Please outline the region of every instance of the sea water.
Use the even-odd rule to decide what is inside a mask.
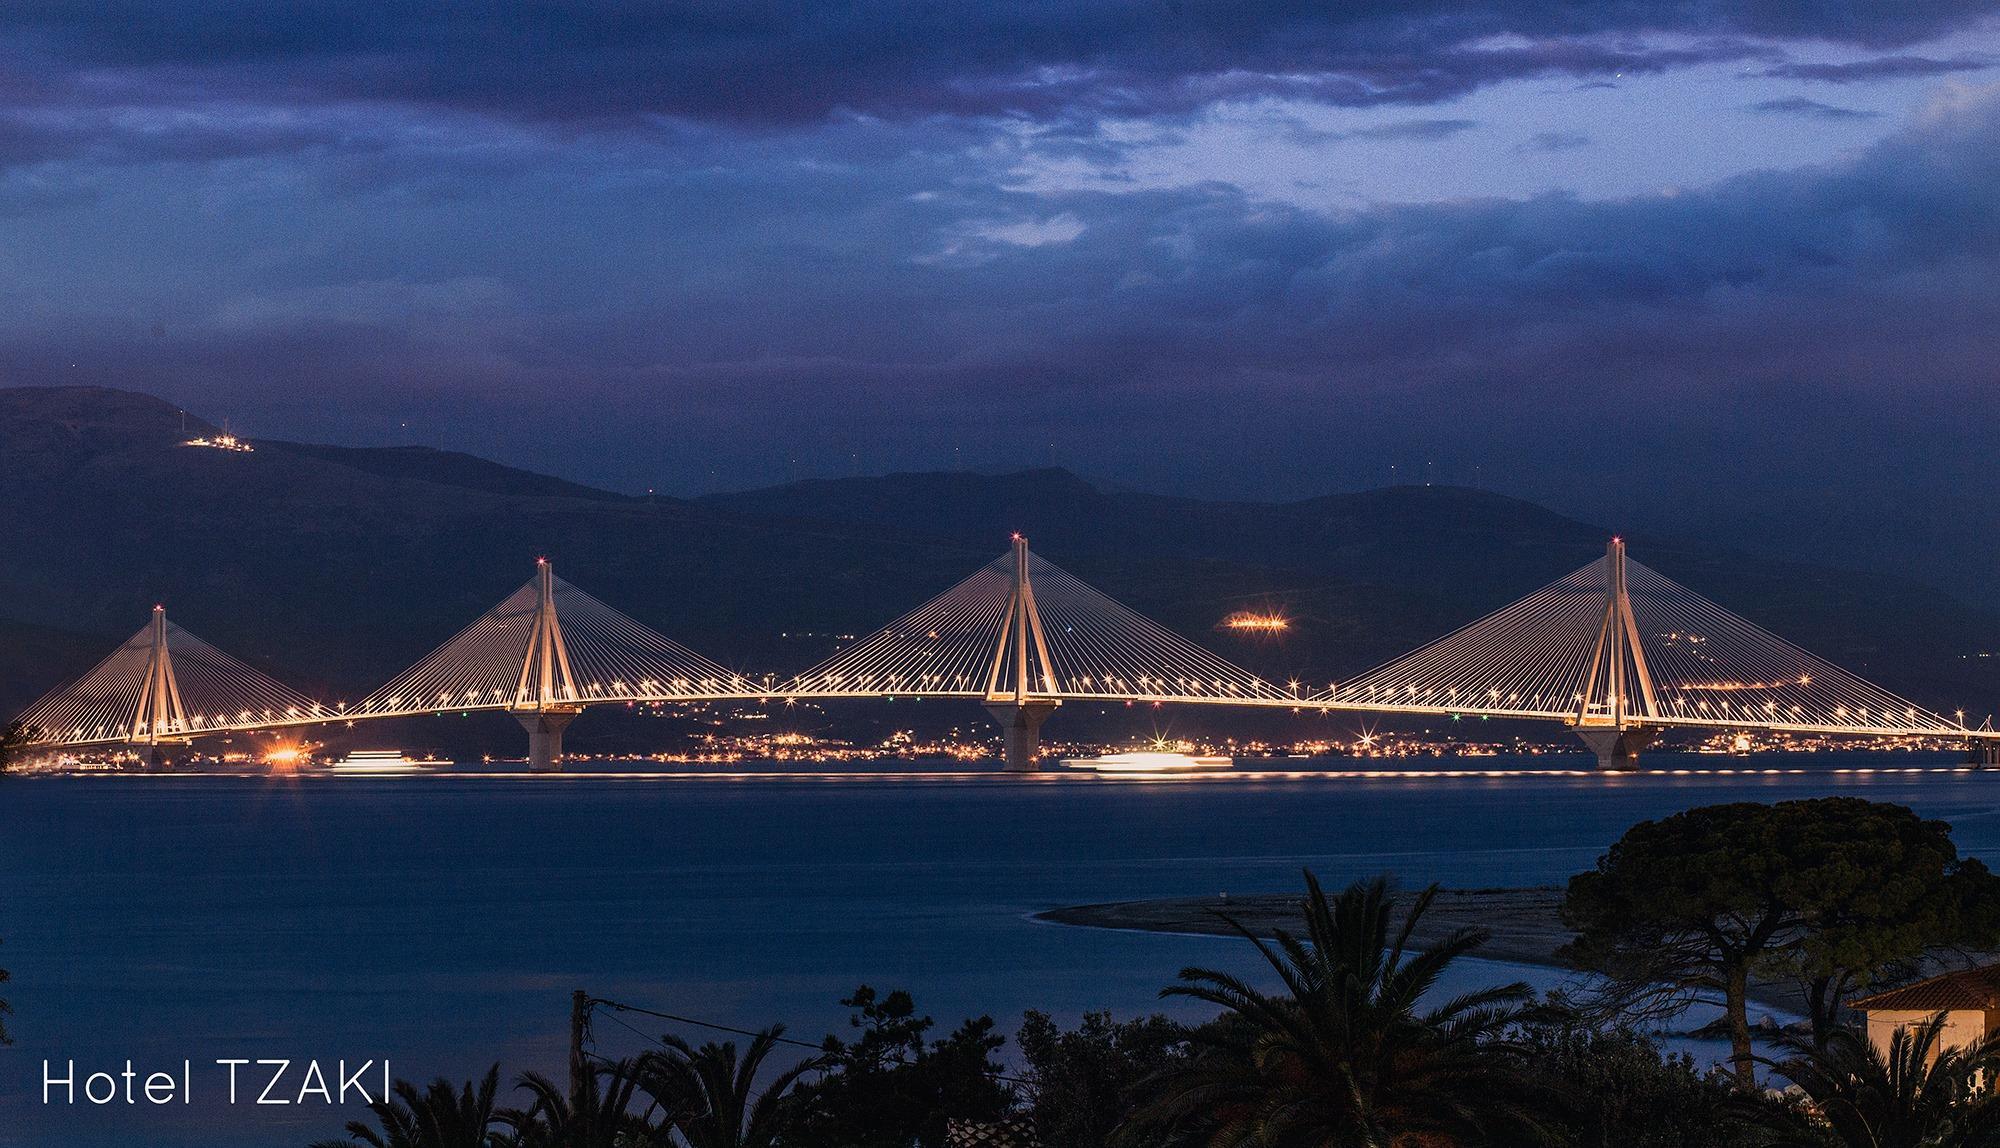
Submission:
[[[0,1143],[89,1147],[298,1145],[338,1133],[354,1106],[225,1104],[216,1059],[291,1060],[279,1098],[294,1099],[306,1064],[388,1059],[397,1078],[474,1077],[488,1066],[562,1072],[571,990],[748,1029],[780,1021],[810,1041],[848,1024],[839,1000],[860,984],[908,989],[943,1031],[967,1015],[992,1014],[1009,1033],[1029,1007],[1072,1020],[1085,1010],[1192,1012],[1157,997],[1188,963],[1256,973],[1256,957],[1242,941],[1062,927],[1031,919],[1047,907],[1142,898],[1293,891],[1308,866],[1330,886],[1387,871],[1403,883],[1479,887],[1555,884],[1588,867],[1629,824],[1700,804],[1842,794],[1899,802],[1953,823],[1960,849],[2000,864],[2000,775],[1951,768],[1951,757],[1902,754],[1724,758],[1658,755],[1639,776],[1539,772],[1583,757],[1245,764],[1235,775],[1163,780],[1064,775],[1032,779],[917,766],[894,770],[712,769],[701,776],[599,771],[540,778],[451,771],[399,778],[204,776],[6,777],[0,781],[0,964],[12,971],[12,1047],[0,1048]],[[192,1064],[192,1096],[165,1104],[43,1104],[43,1061],[118,1071],[129,1058],[139,1074]],[[633,1013],[598,1013],[597,1051],[624,1056],[670,1028],[700,1040],[718,1035]],[[1561,979],[1550,971],[1470,962],[1458,982]]]

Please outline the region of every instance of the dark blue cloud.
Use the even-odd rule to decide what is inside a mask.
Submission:
[[[1546,131],[1536,133],[1515,149],[1521,152],[1555,152],[1579,149],[1588,146],[1591,142],[1589,136],[1582,133],[1569,131]]]
[[[882,114],[1053,114],[1065,110],[1166,112],[1232,96],[1275,94],[1356,106],[1434,103],[1500,80],[1541,75],[1605,78],[1719,60],[1771,59],[1759,38],[1809,38],[1877,47],[1905,45],[1957,29],[1994,12],[1993,0],[1794,5],[1767,0],[1704,0],[1668,5],[1540,0],[1504,6],[1460,0],[1384,0],[1340,5],[1190,0],[1154,5],[1112,0],[1016,5],[960,0],[914,5],[717,0],[656,6],[617,0],[552,0],[536,4],[356,4],[326,0],[258,0],[194,5],[155,0],[20,0],[0,8],[0,40],[15,71],[122,75],[160,84],[197,84],[207,91],[329,99],[395,99],[566,121],[653,114],[746,123],[794,123],[845,110]],[[1676,34],[1672,47],[1638,40],[1652,31]]]
[[[1368,128],[1358,129],[1348,134],[1354,138],[1378,140],[1436,140],[1445,139],[1475,128],[1478,122],[1472,120],[1443,118],[1445,119],[1422,119],[1399,121]]]
[[[0,167],[58,162],[105,167],[161,162],[198,163],[322,149],[358,155],[391,147],[389,125],[320,116],[302,117],[274,109],[142,107],[114,108],[80,106],[63,108],[0,108]]]
[[[282,281],[242,274],[228,296],[168,323],[165,339],[81,315],[8,340],[17,371],[94,345],[103,378],[275,408],[357,395],[356,412],[433,402],[473,428],[570,426],[534,461],[624,485],[703,458],[759,467],[816,434],[850,440],[879,460],[922,451],[899,440],[912,420],[1007,458],[1115,417],[1145,434],[1089,448],[1112,469],[1160,475],[1154,436],[1182,433],[1192,408],[1218,433],[1282,417],[1270,433],[1288,440],[1364,411],[1384,435],[1422,436],[1421,419],[1397,421],[1394,410],[1459,409],[1452,433],[1549,448],[1608,413],[1642,411],[1684,434],[1711,425],[1730,397],[1787,388],[1880,404],[1950,396],[1991,415],[1993,339],[2000,315],[2000,103],[1967,94],[1843,165],[1737,177],[1712,188],[1606,202],[1564,197],[1392,206],[1334,215],[1253,200],[1231,187],[1031,194],[994,185],[979,160],[853,129],[807,162],[779,162],[797,143],[712,141],[609,199],[568,186],[591,169],[507,175],[487,183],[470,214],[450,199],[417,204],[367,182],[315,225],[333,237],[297,252]],[[703,445],[658,446],[633,410],[656,413]],[[280,230],[286,221],[240,217],[246,234]],[[577,460],[577,436],[614,445]],[[497,228],[506,251],[472,246]],[[994,422],[997,402],[1019,417]]]
[[[1991,452],[1975,430],[1999,419],[2000,119],[1993,96],[1966,89],[1885,141],[1837,163],[1631,198],[1544,197],[1312,210],[1218,183],[1168,186],[1142,169],[1148,148],[1238,146],[1246,173],[1262,158],[1239,138],[1216,145],[1200,112],[1221,100],[1277,95],[1348,106],[1427,105],[1525,75],[1612,86],[1615,77],[1727,60],[1778,69],[1788,37],[1828,40],[1891,54],[1993,12],[1985,4],[1119,4],[776,7],[555,2],[532,6],[22,2],[0,13],[0,382],[86,381],[156,390],[252,432],[376,442],[405,435],[628,488],[701,489],[854,469],[1063,462],[1143,484],[1297,494],[1388,479],[1382,460],[1456,456],[1484,466],[1481,481],[1592,511],[1633,490],[1683,501],[1896,489],[1913,502],[1947,492],[1999,538],[2000,479],[1942,469]],[[1367,163],[1507,163],[1501,115],[1391,110],[1296,129],[1288,144],[1325,143],[1328,180]],[[1035,187],[1024,159],[1110,169],[1110,177]],[[1801,79],[1926,74],[1892,54]],[[1774,97],[1759,110],[1826,119],[1832,105]],[[1576,147],[1581,133],[1542,132],[1526,148]],[[1141,120],[1137,145],[1106,117]]]
[[[1333,130],[1313,127],[1294,120],[1286,124],[1286,137],[1299,145],[1322,145],[1347,140],[1384,141],[1436,141],[1448,139],[1479,127],[1478,121],[1461,118],[1419,118],[1393,121],[1378,125],[1348,130]]]
[[[1750,106],[1748,110],[1759,113],[1789,115],[1825,121],[1845,121],[1874,119],[1880,117],[1878,112],[1836,106],[1803,97],[1791,97],[1763,101]]]
[[[1842,84],[1910,78],[1922,78],[1989,69],[1997,62],[1986,56],[1961,56],[1948,59],[1938,59],[1919,56],[1897,55],[1840,63],[1788,62],[1772,66],[1764,71],[1765,76],[1810,80]]]

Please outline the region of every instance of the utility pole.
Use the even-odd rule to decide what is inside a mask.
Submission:
[[[585,1093],[589,1071],[584,1046],[589,1037],[589,1019],[591,1000],[583,989],[573,991],[570,1032],[570,1055],[569,1062],[570,1096],[573,1104]]]

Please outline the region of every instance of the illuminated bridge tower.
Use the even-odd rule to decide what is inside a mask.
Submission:
[[[1631,770],[1638,768],[1638,756],[1656,738],[1657,730],[1642,723],[1660,712],[1628,590],[1625,545],[1621,538],[1612,538],[1607,549],[1607,602],[1572,725],[1577,735],[1596,754],[1600,769]]]
[[[985,682],[985,706],[1004,731],[1004,764],[1009,771],[1035,771],[1040,727],[1061,703],[1054,695],[1059,689],[1030,578],[1030,557],[1026,538],[1016,533],[1012,541],[1013,572],[1012,589]]]
[[[422,660],[343,713],[349,719],[492,711],[511,713],[529,734],[529,766],[544,771],[560,768],[564,730],[587,705],[690,702],[763,696],[754,683],[631,619],[557,577],[548,559],[537,559],[534,576]]]
[[[545,559],[537,559],[537,598],[513,703],[509,708],[529,735],[528,767],[536,772],[560,769],[563,732],[582,710],[556,605],[555,581],[551,564]]]
[[[1041,725],[1063,702],[1248,704],[1292,707],[1301,702],[1295,686],[1282,690],[1122,605],[1029,550],[1027,541],[1016,533],[1007,551],[949,589],[798,675],[777,692],[796,698],[958,698],[982,704],[1003,729],[1004,766],[1015,771],[1034,771]]]
[[[156,604],[148,630],[150,641],[136,706],[130,725],[130,742],[151,765],[160,766],[166,763],[163,746],[188,743],[187,732],[190,726],[176,676],[168,640],[168,627],[164,607]]]

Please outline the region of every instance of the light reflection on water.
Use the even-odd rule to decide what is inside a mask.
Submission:
[[[1020,785],[1083,784],[1235,784],[1280,781],[1341,780],[1402,781],[1446,779],[1527,779],[1596,778],[1605,783],[1663,777],[1691,778],[1967,774],[1983,772],[1978,766],[1953,762],[1953,754],[1901,752],[1804,756],[1812,765],[1705,765],[1663,764],[1710,759],[1720,755],[1653,754],[1641,772],[1609,772],[1585,766],[1525,765],[1493,767],[1413,765],[1436,758],[1392,759],[1360,766],[1345,759],[1323,759],[1308,767],[1267,768],[1256,758],[1241,759],[1234,769],[1099,772],[1053,767],[1027,774],[922,761],[833,766],[770,762],[697,764],[663,768],[641,761],[573,762],[561,772],[530,772],[511,764],[462,763],[444,767],[341,773],[316,768],[298,772],[246,767],[177,769],[169,775],[89,771],[62,776],[132,782],[203,778],[288,780],[302,783],[417,780],[559,783],[702,782],[978,783]],[[1856,757],[1869,758],[1869,764],[1839,764]],[[1764,759],[1783,759],[1789,755],[1761,754]]]

